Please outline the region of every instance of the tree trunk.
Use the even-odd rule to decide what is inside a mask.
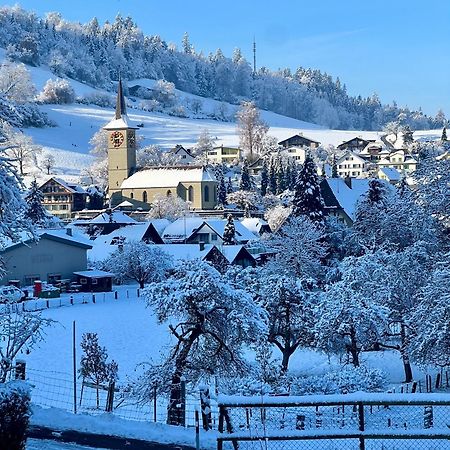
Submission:
[[[145,281],[143,280],[139,280],[139,285],[142,290],[145,286]]]
[[[188,339],[186,339],[182,345],[181,349],[176,358],[175,365],[175,370],[172,376],[170,392],[170,399],[168,409],[168,417],[167,421],[169,425],[181,425],[184,421],[182,416],[183,410],[181,403],[182,399],[181,384],[181,379],[186,363],[188,357],[193,344],[201,334],[201,325],[197,325],[191,333]]]
[[[406,327],[403,322],[401,325],[400,331],[401,343],[400,348],[400,352],[404,368],[405,376],[405,382],[408,383],[413,380],[413,376],[411,364],[409,359],[409,355],[407,350],[408,340]]]
[[[349,351],[351,355],[352,359],[352,363],[355,367],[359,367],[360,363],[359,362],[359,351],[357,343],[356,334],[355,330],[352,328],[350,332],[350,336],[351,342],[349,347]]]

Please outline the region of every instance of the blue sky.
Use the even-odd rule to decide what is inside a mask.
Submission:
[[[68,20],[85,22],[96,15],[100,22],[113,19],[119,11],[123,16],[131,15],[146,34],[159,34],[167,41],[179,44],[184,32],[188,32],[194,47],[207,53],[220,47],[229,56],[235,47],[240,47],[249,61],[252,57],[252,40],[255,35],[257,44],[257,64],[271,68],[288,67],[294,70],[299,66],[321,69],[344,82],[351,94],[371,95],[375,91],[385,103],[395,99],[399,105],[407,105],[414,109],[421,106],[426,113],[435,114],[440,107],[450,116],[450,2],[443,0],[324,0],[320,1],[308,0],[230,0],[223,2],[200,0],[174,0],[166,1],[144,0],[79,0],[72,2],[65,0],[21,0],[20,5],[41,15],[49,11],[59,11]]]

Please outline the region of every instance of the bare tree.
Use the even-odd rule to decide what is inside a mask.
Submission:
[[[256,155],[260,154],[265,146],[267,145],[266,136],[269,127],[260,117],[259,111],[253,102],[243,102],[239,110],[236,115],[237,121],[237,128],[240,140],[240,146],[250,160]]]
[[[53,155],[49,153],[46,153],[43,157],[42,164],[45,169],[48,176],[53,168],[54,168],[55,164],[55,159]]]

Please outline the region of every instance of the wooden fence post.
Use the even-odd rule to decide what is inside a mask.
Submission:
[[[199,413],[197,409],[195,411],[195,421],[196,439],[196,450],[200,450],[200,432],[199,417]]]
[[[153,391],[153,415],[154,421],[156,424],[157,420],[157,387],[155,384]]]
[[[428,429],[433,427],[433,407],[431,406],[425,406],[424,409],[424,428]]]
[[[206,385],[200,385],[200,398],[202,418],[203,429],[206,431],[210,430],[212,421],[211,407],[210,388]]]

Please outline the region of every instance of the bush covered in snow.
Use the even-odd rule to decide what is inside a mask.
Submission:
[[[366,391],[371,392],[382,391],[385,384],[385,375],[380,369],[369,369],[365,367],[357,367],[348,366],[321,375],[298,377],[294,378],[291,385],[291,395],[321,394],[335,394],[350,393],[358,391]]]
[[[38,101],[48,104],[64,104],[73,103],[75,100],[75,94],[74,90],[70,84],[67,80],[55,80],[49,79],[46,83],[42,91],[38,96]]]
[[[28,426],[30,415],[30,395],[28,387],[23,382],[12,382],[0,385],[0,449],[11,450],[24,450],[26,441],[26,433]]]
[[[77,97],[76,102],[83,104],[91,104],[96,105],[102,107],[115,107],[115,100],[113,96],[109,94],[102,92],[92,92],[80,97]]]

